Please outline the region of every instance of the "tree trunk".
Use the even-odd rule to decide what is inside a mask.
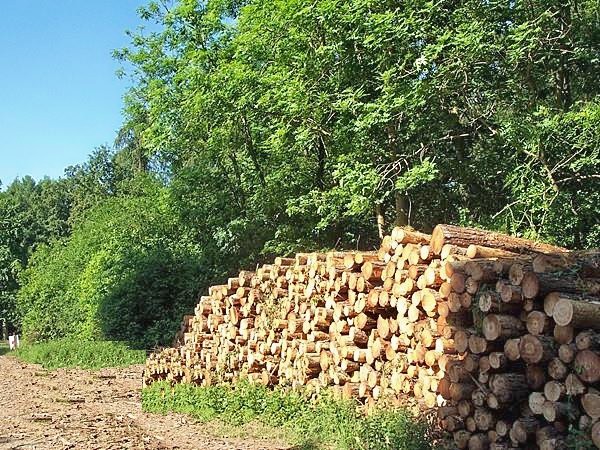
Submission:
[[[519,349],[521,357],[526,363],[533,364],[548,361],[555,356],[556,345],[553,339],[547,336],[534,336],[529,334],[524,336],[520,339]]]
[[[571,326],[575,328],[591,328],[600,330],[600,300],[592,297],[578,296],[561,293],[557,302],[554,307],[553,313],[553,317],[557,325],[564,326]]]
[[[409,224],[409,217],[408,210],[409,212],[408,203],[408,198],[406,194],[397,191],[396,190],[394,194],[395,200],[395,208],[396,212],[395,225],[398,226],[405,226]]]
[[[519,319],[511,315],[489,314],[484,317],[482,327],[485,338],[490,341],[493,341],[497,339],[503,339],[519,337],[525,328],[523,322]]]
[[[489,385],[492,392],[498,399],[502,403],[507,403],[517,401],[527,396],[529,389],[525,375],[517,373],[507,373],[494,375],[490,378]]]
[[[584,382],[590,384],[598,382],[600,379],[600,356],[589,350],[585,350],[580,352],[579,352],[575,358],[574,365],[575,372],[577,373],[579,378]]]
[[[433,232],[431,242],[432,249],[435,254],[440,254],[443,245],[448,243],[466,247],[472,244],[485,246],[493,248],[498,248],[517,253],[557,253],[566,251],[564,248],[506,235],[501,233],[491,232],[473,228],[467,228],[450,225],[441,224],[436,226]]]
[[[581,251],[562,253],[557,254],[539,255],[534,258],[532,263],[533,269],[536,273],[553,272],[563,272],[566,270],[571,271],[576,270],[579,276],[586,278],[600,278],[600,250],[587,250]]]
[[[592,295],[600,295],[600,279],[594,278],[584,279],[580,278],[576,275],[559,273],[555,272],[551,273],[540,273],[536,274],[531,272],[525,275],[521,285],[523,291],[523,295],[527,298],[534,298],[539,295],[544,296],[553,292],[570,293]]]

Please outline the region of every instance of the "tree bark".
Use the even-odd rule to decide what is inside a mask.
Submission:
[[[541,243],[525,239],[514,237],[499,233],[487,231],[479,229],[440,224],[436,226],[433,232],[431,242],[432,249],[435,254],[440,254],[443,245],[448,243],[466,247],[472,244],[485,246],[493,248],[499,248],[516,253],[557,253],[566,251],[566,249],[548,244]]]
[[[557,302],[554,307],[553,313],[553,317],[557,325],[564,326],[571,326],[575,328],[591,328],[600,330],[600,300],[592,297],[579,296],[561,293]]]
[[[524,336],[520,340],[519,349],[521,357],[526,363],[533,364],[548,361],[555,356],[556,348],[555,342],[551,337],[545,336],[534,336],[529,334]]]
[[[408,210],[409,212],[408,203],[408,198],[406,194],[395,190],[394,196],[395,200],[395,208],[396,212],[395,225],[398,226],[405,226],[409,224],[409,217]]]
[[[525,329],[523,322],[519,319],[511,315],[489,314],[484,317],[482,327],[485,338],[490,341],[493,341],[497,339],[503,339],[519,337]]]
[[[578,251],[555,254],[539,255],[534,258],[532,264],[533,270],[537,273],[574,271],[580,276],[584,278],[600,278],[600,250],[587,250],[585,251]]]

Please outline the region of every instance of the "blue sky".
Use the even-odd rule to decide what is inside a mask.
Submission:
[[[127,87],[127,82],[116,77],[115,73],[120,64],[111,58],[111,50],[127,45],[126,29],[134,30],[142,23],[135,10],[148,2],[144,0],[105,0],[93,1],[71,0],[7,0],[2,2],[0,17],[0,179],[5,186],[18,176],[30,175],[37,179],[46,175],[56,177],[62,175],[65,167],[85,161],[88,154],[100,145],[112,143],[121,122],[122,96]]]

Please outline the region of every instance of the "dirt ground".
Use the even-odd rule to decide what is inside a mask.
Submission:
[[[0,449],[201,449],[220,450],[239,449],[292,450],[289,446],[272,438],[248,437],[239,432],[237,437],[225,437],[218,426],[198,424],[182,415],[172,414],[165,416],[144,413],[141,409],[140,398],[142,366],[136,366],[120,369],[108,369],[96,372],[76,369],[47,371],[38,366],[24,363],[10,356],[0,356]]]

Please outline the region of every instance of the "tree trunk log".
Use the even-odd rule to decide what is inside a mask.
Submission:
[[[554,341],[551,337],[545,336],[540,336],[526,335],[520,338],[519,350],[521,357],[526,363],[533,364],[548,361],[554,357],[557,349]]]
[[[577,334],[575,341],[576,348],[581,351],[582,350],[590,349],[596,351],[600,350],[600,333],[590,330],[585,330]]]
[[[590,384],[597,383],[600,379],[600,356],[592,351],[588,350],[585,350],[578,353],[574,361],[574,369],[580,379],[584,382]]]
[[[519,256],[516,253],[501,249],[502,248],[495,248],[482,246],[480,245],[472,244],[467,247],[466,251],[466,255],[470,258],[513,258]]]
[[[555,381],[548,381],[544,386],[544,394],[547,400],[553,402],[557,402],[565,395],[566,391],[565,385],[559,382]]]
[[[489,314],[483,319],[482,327],[485,338],[490,341],[493,341],[497,339],[505,339],[519,337],[525,329],[523,322],[517,318],[511,315]]]
[[[541,389],[545,384],[547,380],[546,371],[540,366],[536,365],[528,364],[526,368],[526,376],[528,385],[533,391]]]
[[[523,291],[523,295],[527,298],[533,298],[539,295],[544,296],[552,292],[573,293],[577,294],[596,295],[600,294],[600,279],[596,278],[581,279],[577,276],[572,274],[550,273],[537,273],[530,272],[525,275],[521,284]]]
[[[427,234],[412,230],[408,228],[397,226],[392,230],[391,237],[399,243],[404,244],[410,243],[415,244],[428,244],[431,238],[431,236]]]
[[[539,420],[531,415],[527,417],[522,417],[514,422],[512,428],[513,432],[512,436],[516,438],[517,442],[523,444],[532,439],[535,435],[536,430],[539,428],[540,424]]]
[[[576,374],[572,373],[566,377],[565,382],[565,386],[567,395],[573,396],[577,396],[581,395],[585,393],[587,389],[585,385],[582,382]]]
[[[463,247],[467,247],[472,244],[501,249],[520,254],[525,253],[561,253],[566,251],[566,249],[558,247],[548,244],[540,243],[499,233],[472,228],[467,228],[450,225],[446,225],[440,224],[435,227],[431,239],[431,244],[433,252],[439,255],[444,244],[453,244]]]
[[[516,361],[521,358],[520,349],[520,338],[513,339],[509,339],[505,342],[504,349],[504,353],[510,361]]]
[[[563,380],[567,377],[569,370],[565,363],[557,357],[551,360],[548,365],[548,372],[549,376],[555,380]]]
[[[577,296],[561,293],[557,302],[554,307],[553,313],[553,317],[556,323],[561,326],[571,326],[575,328],[591,328],[600,330],[600,299],[582,296]]]
[[[592,441],[597,448],[600,448],[600,421],[595,423],[592,427],[591,432],[591,437]]]
[[[534,335],[538,335],[545,334],[551,329],[552,325],[551,320],[544,312],[538,311],[533,311],[528,314],[526,324],[527,330],[530,334]]]
[[[468,450],[485,450],[489,448],[490,442],[487,434],[475,434],[470,437],[468,443]]]
[[[491,376],[489,383],[490,389],[501,403],[507,403],[517,401],[527,396],[529,389],[525,375],[517,373],[506,373]]]
[[[573,327],[569,326],[565,326],[555,325],[553,331],[553,335],[558,344],[568,344],[573,342],[574,332]]]
[[[594,420],[600,419],[600,393],[587,393],[581,397],[581,404],[585,413],[589,416]]]
[[[539,255],[534,258],[532,263],[533,269],[536,273],[553,272],[560,272],[576,270],[581,277],[588,278],[600,278],[600,250],[589,250],[584,251],[570,252],[555,254]]]

